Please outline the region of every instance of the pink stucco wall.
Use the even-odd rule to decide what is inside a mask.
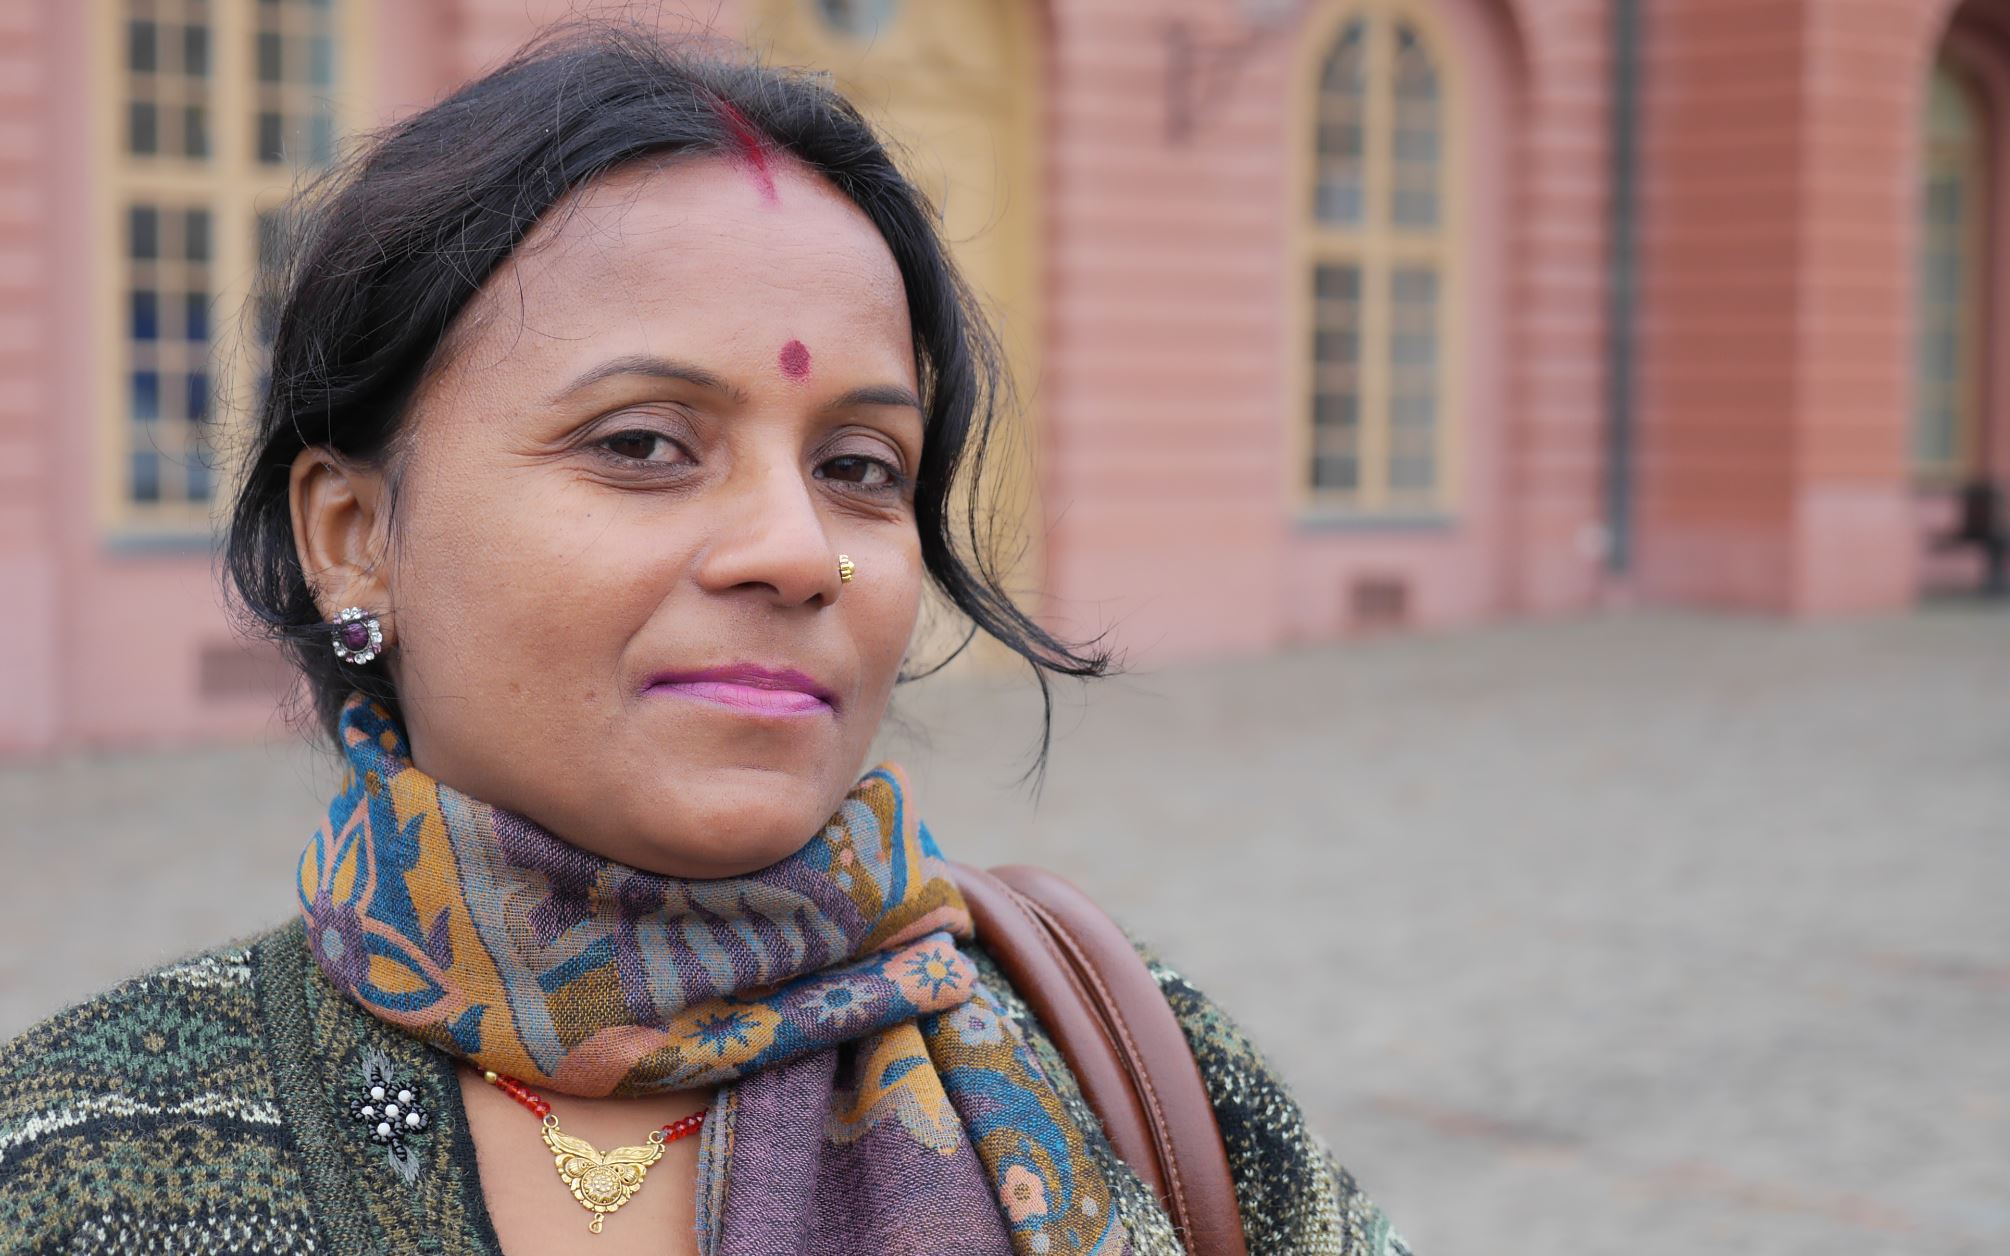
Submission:
[[[1915,495],[1909,469],[1918,160],[1927,77],[1958,5],[1952,0],[1896,0],[1876,5],[1787,0],[1766,4],[1670,4],[1657,7],[1646,74],[1652,84],[1645,123],[1644,270],[1640,584],[1650,598],[1811,616],[1886,611],[1911,605],[1923,584],[1953,573],[1922,555],[1922,531],[1946,519],[1946,501]],[[1959,21],[1971,31],[2005,29],[2002,0],[1966,0]],[[2010,278],[1996,249],[1994,293]],[[1989,57],[2003,65],[2000,35]]]
[[[41,313],[56,285],[45,243],[58,216],[52,188],[44,173],[54,153],[51,130],[57,86],[51,72],[57,36],[48,5],[0,5],[0,588],[6,595],[0,614],[0,746],[44,744],[55,735],[60,684],[49,666],[57,645],[60,569],[51,477],[55,467],[54,428],[43,419],[52,407],[46,363],[54,347],[52,329]]]
[[[89,7],[46,1],[6,7],[8,49],[4,71],[8,176],[21,172],[8,197],[23,215],[10,226],[1,267],[0,320],[7,330],[1,387],[8,444],[0,463],[10,482],[0,536],[10,605],[0,624],[0,747],[21,748],[245,731],[270,717],[273,703],[198,702],[196,679],[202,645],[229,647],[230,635],[219,614],[207,546],[121,549],[106,542],[96,511],[98,416],[108,368],[95,351],[93,290],[104,259],[94,247],[90,157],[94,102],[72,68],[87,65]]]
[[[252,733],[273,719],[272,695],[203,698],[198,691],[203,652],[237,648],[222,614],[208,544],[125,544],[109,539],[97,515],[98,419],[109,367],[98,353],[93,293],[105,258],[95,245],[97,197],[90,166],[95,110],[108,106],[88,94],[89,7],[52,0],[4,7],[5,52],[0,57],[0,115],[7,203],[18,211],[0,245],[0,364],[0,414],[8,506],[0,518],[0,569],[10,603],[0,625],[0,750]]]

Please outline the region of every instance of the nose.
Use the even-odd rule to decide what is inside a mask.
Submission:
[[[761,590],[778,605],[829,604],[836,600],[840,584],[837,560],[811,485],[792,460],[771,457],[753,465],[741,464],[702,507],[714,519],[710,540],[698,565],[697,575],[700,585],[715,593],[749,588]]]

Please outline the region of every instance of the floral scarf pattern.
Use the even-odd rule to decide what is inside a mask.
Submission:
[[[974,936],[969,912],[930,833],[911,809],[903,771],[890,761],[865,772],[819,832],[791,856],[748,875],[703,881],[654,875],[580,850],[525,818],[461,794],[414,767],[402,729],[386,708],[354,694],[339,721],[349,771],[299,863],[299,897],[314,957],[331,980],[365,1010],[458,1059],[567,1095],[631,1095],[717,1084],[723,1095],[704,1131],[697,1223],[701,1250],[716,1256],[817,1252],[1124,1253],[1129,1245],[1083,1139],[1014,1023],[1003,1017],[957,942]]]

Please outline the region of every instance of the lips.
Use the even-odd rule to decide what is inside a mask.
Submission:
[[[830,688],[797,669],[769,667],[748,662],[719,667],[658,674],[649,679],[644,692],[665,692],[705,700],[757,713],[788,714],[836,710],[836,695]]]

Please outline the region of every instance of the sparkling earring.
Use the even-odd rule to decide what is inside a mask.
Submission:
[[[335,626],[333,649],[339,660],[354,664],[367,664],[383,652],[383,636],[379,618],[358,607],[349,607],[341,610],[332,622]]]
[[[856,568],[852,560],[847,555],[842,554],[838,556],[838,567],[841,583],[853,580]]]

